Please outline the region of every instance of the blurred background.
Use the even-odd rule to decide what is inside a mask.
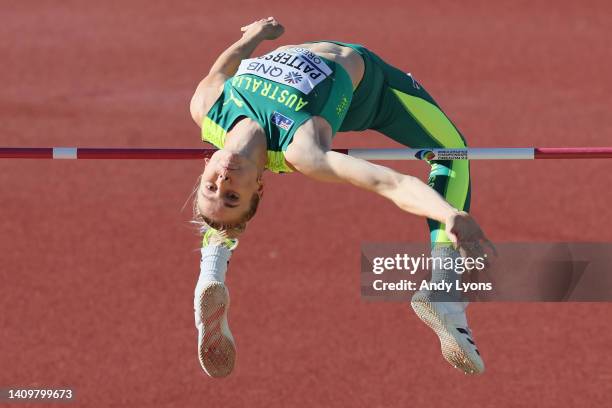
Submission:
[[[291,406],[361,407],[481,405],[558,407],[605,405],[612,395],[612,359],[608,352],[612,331],[607,323],[612,306],[605,303],[509,303],[475,304],[468,309],[471,325],[488,369],[482,377],[466,377],[441,359],[437,337],[418,320],[407,304],[366,302],[359,297],[360,245],[364,242],[422,242],[429,239],[425,221],[404,213],[379,197],[345,186],[315,183],[300,175],[266,175],[266,195],[232,259],[227,279],[232,299],[229,322],[237,342],[237,366],[231,377],[221,380],[208,379],[199,366],[191,300],[199,271],[199,238],[190,224],[190,194],[204,163],[197,161],[78,161],[0,160],[0,255],[0,386],[64,386],[76,389],[76,406],[191,406],[264,407]],[[240,36],[240,26],[271,14],[287,27],[285,36],[262,45],[258,55],[281,45],[326,39],[362,43],[414,77],[432,94],[474,147],[610,146],[612,5],[604,1],[466,1],[290,2],[180,1],[1,1],[0,6],[0,146],[203,147],[197,126],[191,120],[188,107],[193,90],[220,52]],[[473,162],[472,212],[493,241],[612,241],[609,217],[612,161],[552,161]],[[334,147],[398,147],[382,135],[369,132],[338,134]],[[429,167],[421,162],[389,162],[394,169],[426,178]]]

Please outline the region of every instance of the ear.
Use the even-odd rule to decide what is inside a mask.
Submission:
[[[207,157],[205,158],[204,159],[205,165],[208,165],[210,161],[211,160]]]

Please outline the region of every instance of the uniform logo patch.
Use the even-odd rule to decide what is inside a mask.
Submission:
[[[275,125],[281,129],[288,131],[292,126],[295,122],[293,120],[285,116],[280,113],[275,111],[272,116],[272,120]]]
[[[303,78],[299,73],[293,72],[289,72],[284,78],[285,81],[290,84],[296,84],[302,80]]]
[[[336,108],[337,115],[339,116],[343,115],[342,114],[348,106],[349,102],[348,98],[344,95],[343,95],[340,102]]]
[[[229,95],[229,99],[223,103],[223,107],[231,102],[234,102],[237,106],[238,108],[242,108],[243,106],[243,102],[239,99],[235,97],[232,90],[230,90]]]
[[[433,151],[423,149],[416,152],[415,155],[416,158],[422,160],[433,160],[436,156],[436,155]]]
[[[274,51],[260,57],[247,59],[242,60],[238,70],[234,76],[238,76],[248,74],[289,86],[307,95],[314,89],[314,87],[329,77],[333,73],[331,69],[321,58],[309,50],[301,48],[290,48],[282,51]]]

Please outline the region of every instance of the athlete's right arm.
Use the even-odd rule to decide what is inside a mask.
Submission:
[[[390,200],[406,212],[436,220],[445,225],[447,235],[465,256],[477,257],[484,256],[483,244],[494,250],[493,246],[484,234],[479,226],[470,215],[451,206],[440,194],[417,178],[399,173],[389,168],[323,148],[314,142],[315,138],[302,137],[294,140],[285,153],[285,158],[296,170],[309,177],[321,181],[347,183],[377,194]],[[305,128],[303,134],[310,128]]]
[[[270,40],[278,38],[283,34],[284,30],[283,26],[272,17],[265,19],[261,19],[241,28],[243,34],[240,40],[239,40],[226,49],[217,59],[211,68],[208,74],[199,84],[191,100],[190,107],[191,116],[198,126],[200,126],[203,118],[222,92],[224,82],[235,74],[242,60],[250,57],[259,44],[265,40]]]

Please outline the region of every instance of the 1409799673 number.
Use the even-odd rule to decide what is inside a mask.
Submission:
[[[74,391],[70,388],[54,389],[56,388],[27,388],[8,388],[0,389],[0,401],[48,400],[72,400],[74,396]]]

